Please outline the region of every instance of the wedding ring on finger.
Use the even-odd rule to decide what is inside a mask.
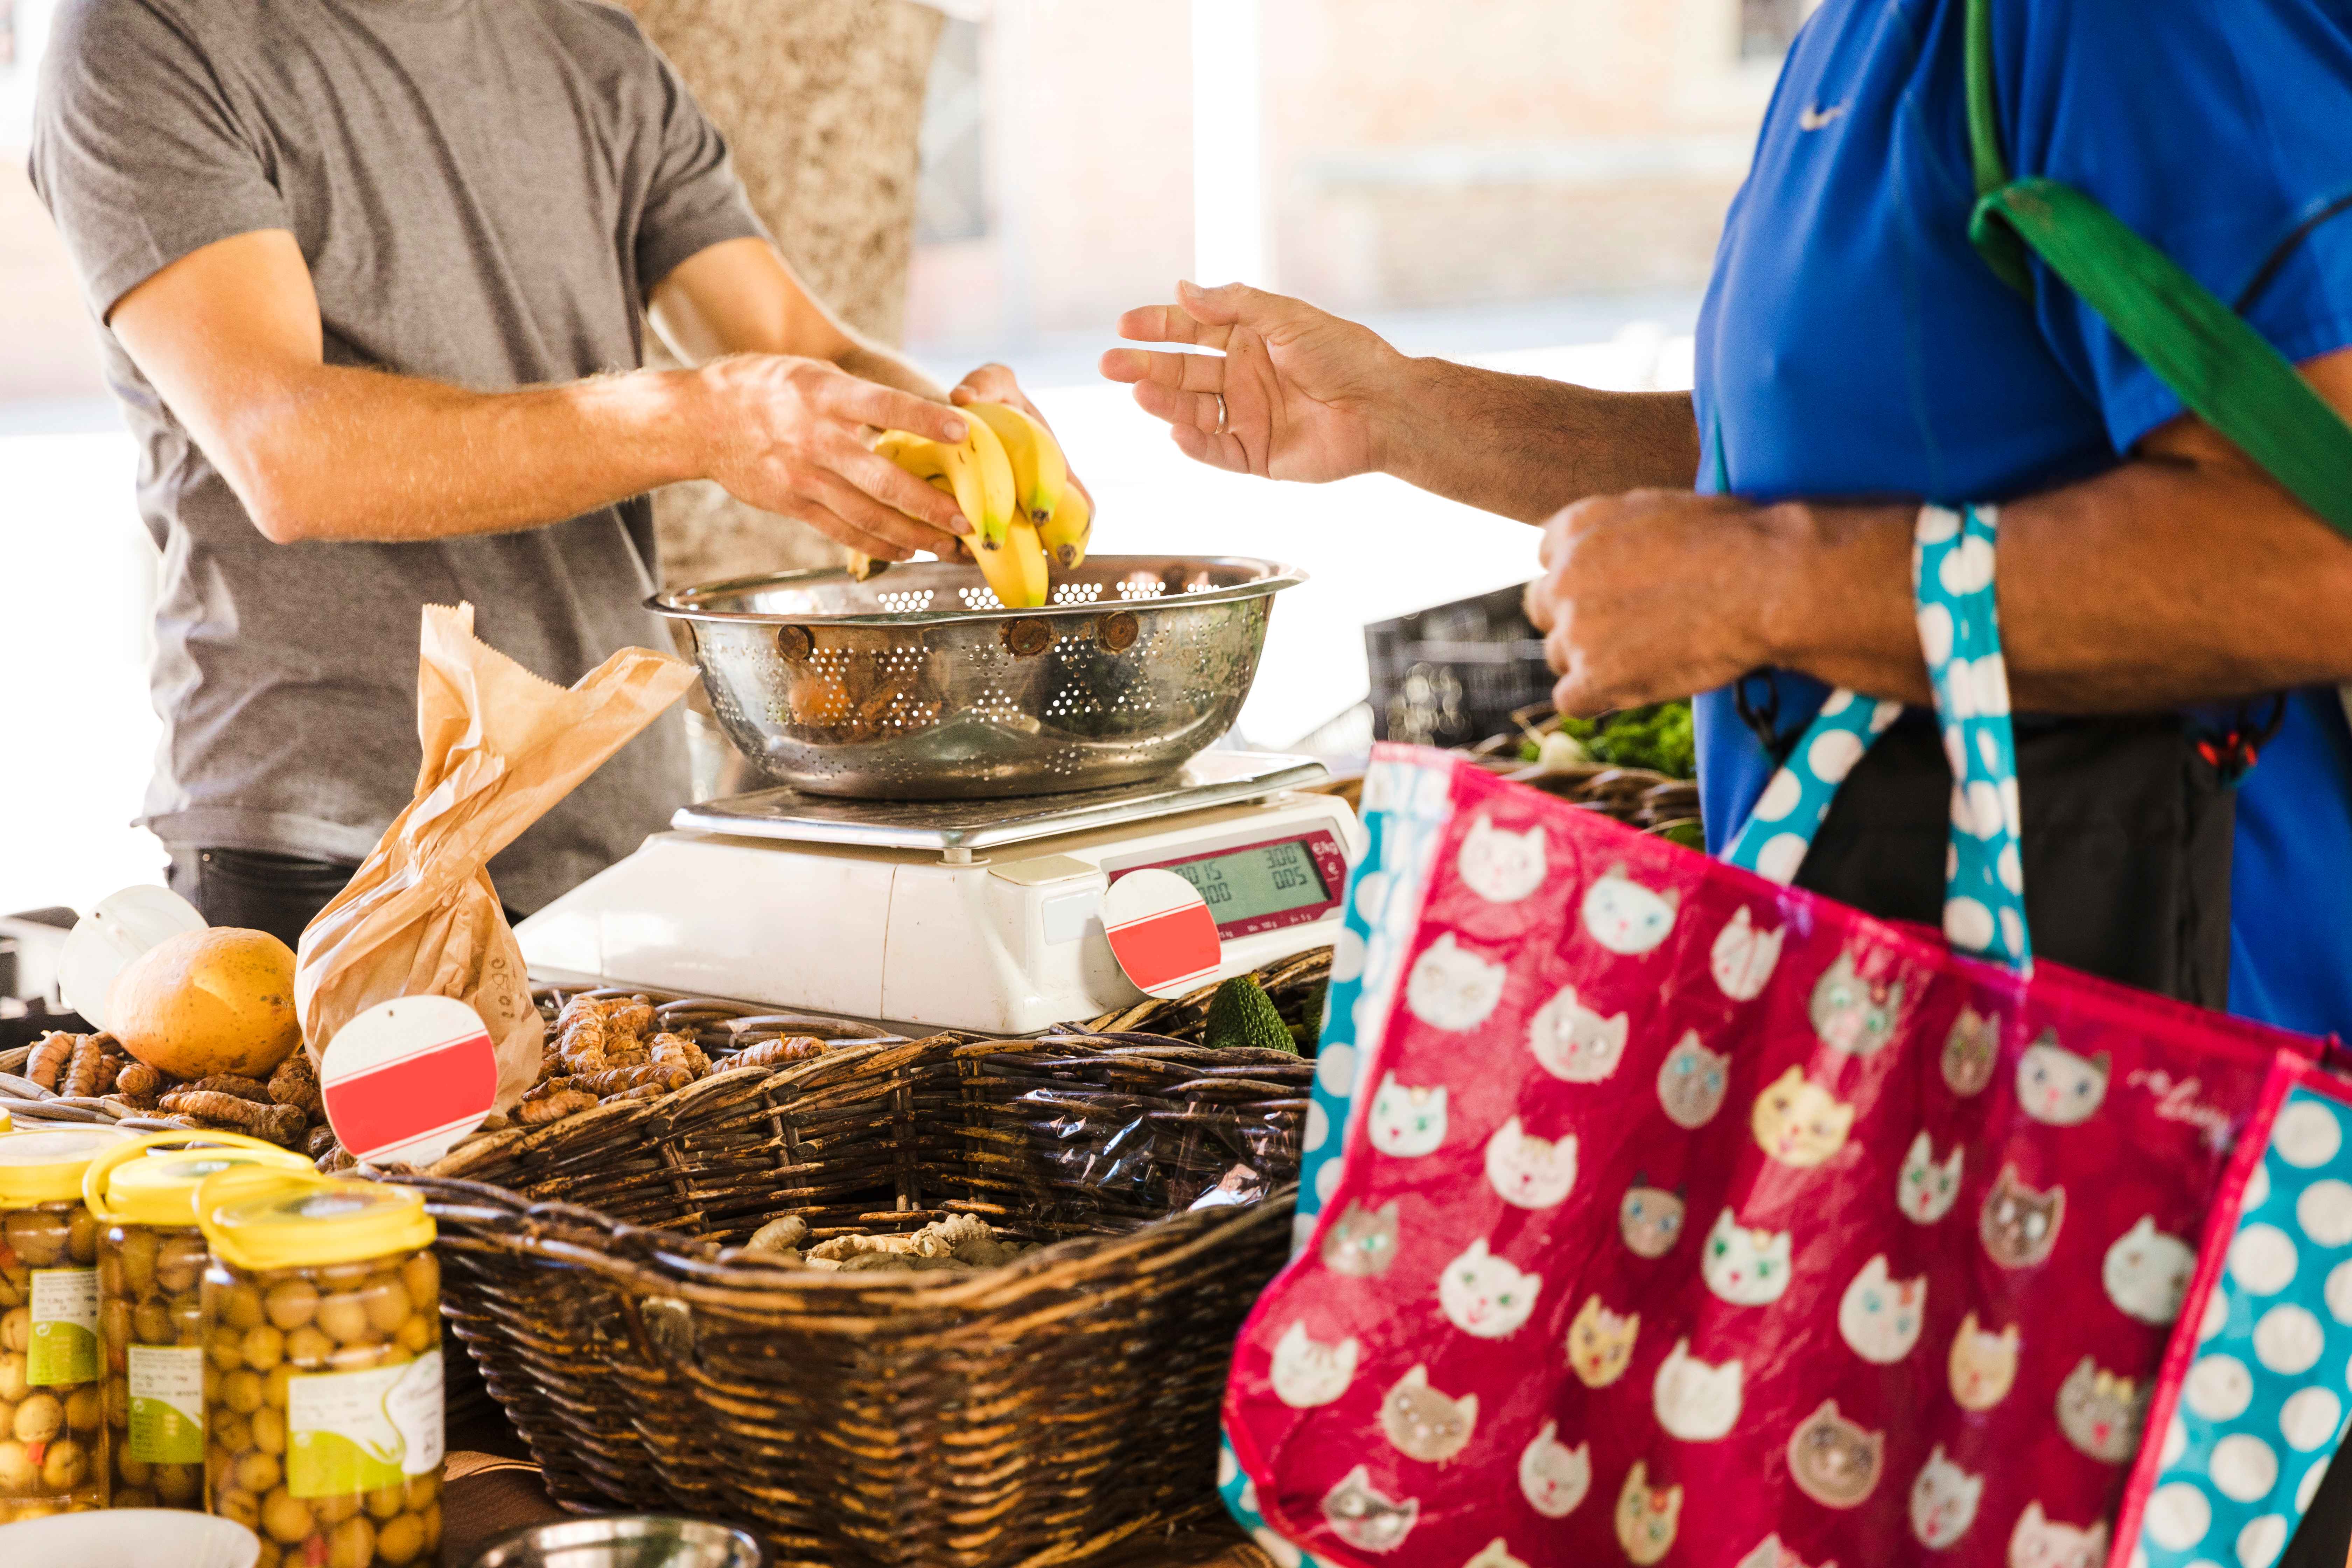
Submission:
[[[1217,422],[1213,434],[1223,436],[1229,431],[1229,417],[1226,401],[1222,392],[1213,395],[1216,399],[1218,413]]]

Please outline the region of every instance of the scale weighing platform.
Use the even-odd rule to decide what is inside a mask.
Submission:
[[[1105,892],[1126,872],[1154,868],[1175,871],[1200,889],[1219,931],[1221,979],[1335,941],[1348,868],[1364,850],[1365,831],[1344,800],[1295,790],[1328,776],[1322,763],[1298,756],[1204,752],[1174,773],[1139,784],[1078,793],[975,801],[893,802],[831,799],[778,788],[688,806],[636,852],[523,921],[516,931],[531,975],[542,982],[641,986],[905,1025],[1022,1036],[1142,1001],[1112,953],[1100,917]]]

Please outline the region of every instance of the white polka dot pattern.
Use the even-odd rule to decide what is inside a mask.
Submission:
[[[2186,1303],[2199,1321],[2200,1353],[2184,1378],[2177,1413],[2168,1426],[2132,1559],[2156,1568],[2272,1568],[2311,1503],[2346,1426],[2347,1391],[2352,1384],[2352,1205],[2344,1161],[2347,1105],[2305,1083],[2291,1090],[2242,1194],[2225,1269],[2206,1300]]]

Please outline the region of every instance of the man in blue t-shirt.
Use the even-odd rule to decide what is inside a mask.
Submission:
[[[2352,679],[2352,549],[2201,422],[2038,260],[2032,302],[2007,288],[1969,242],[1973,188],[1964,93],[1962,0],[1826,0],[1793,47],[1723,239],[1698,331],[1696,394],[1613,394],[1400,355],[1369,331],[1293,300],[1239,287],[1197,289],[1121,318],[1127,338],[1221,349],[1223,356],[1113,350],[1103,363],[1197,460],[1262,476],[1317,482],[1374,470],[1546,529],[1530,610],[1547,627],[1561,708],[1585,713],[1698,691],[1701,780],[1711,846],[1737,832],[1768,778],[1772,760],[1736,712],[1731,686],[1743,682],[1788,732],[1837,684],[1921,703],[1928,698],[1908,585],[1913,521],[1921,500],[2001,502],[1998,603],[2015,705],[2021,712],[2116,714],[2284,695],[2279,724],[2239,792],[2232,878],[2230,1001],[2236,1012],[2307,1031],[2352,1034],[2352,741],[2335,684]],[[2088,194],[2247,318],[2339,410],[2352,413],[2352,4],[2345,0],[1997,0],[1991,17],[1999,128],[2014,174],[2052,176]]]

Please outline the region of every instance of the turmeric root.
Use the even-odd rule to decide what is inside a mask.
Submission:
[[[331,1128],[323,1122],[311,1129],[305,1142],[304,1152],[315,1162],[340,1146]]]
[[[267,1084],[247,1076],[229,1074],[215,1074],[197,1079],[186,1087],[196,1090],[224,1093],[249,1102],[265,1105],[275,1103]]]
[[[691,1073],[683,1067],[666,1068],[653,1060],[578,1075],[570,1079],[571,1085],[604,1099],[651,1087],[657,1093],[668,1092],[693,1080]]]
[[[684,1081],[691,1081],[707,1074],[710,1064],[698,1043],[688,1037],[673,1033],[658,1033],[652,1037],[649,1047],[651,1060],[656,1067],[682,1071],[685,1075]]]
[[[731,1067],[757,1066],[761,1067],[779,1066],[820,1056],[827,1050],[826,1043],[813,1037],[784,1037],[748,1047],[729,1059]]]
[[[320,1088],[314,1068],[305,1051],[298,1048],[272,1072],[267,1085],[267,1097],[278,1103],[297,1106],[315,1121],[323,1116]]]
[[[307,1119],[298,1108],[269,1103],[259,1103],[221,1091],[185,1087],[163,1096],[158,1106],[166,1112],[189,1117],[215,1127],[226,1127],[290,1148],[307,1125]]]
[[[543,1125],[593,1108],[598,1104],[597,1097],[586,1090],[565,1089],[536,1100],[528,1099],[518,1107],[515,1116],[517,1121],[527,1126]]]
[[[91,1097],[105,1092],[98,1085],[106,1046],[112,1043],[111,1037],[100,1033],[77,1037],[58,1088],[63,1095],[71,1098]]]
[[[143,1102],[152,1107],[153,1100],[163,1090],[166,1082],[165,1076],[159,1069],[143,1063],[132,1061],[126,1064],[117,1075],[113,1091],[120,1097],[135,1103]]]
[[[59,1079],[81,1037],[60,1031],[52,1031],[43,1036],[32,1048],[24,1076],[46,1089],[57,1092]]]

